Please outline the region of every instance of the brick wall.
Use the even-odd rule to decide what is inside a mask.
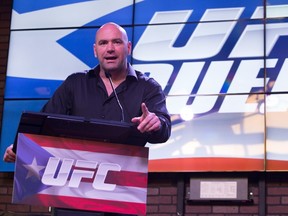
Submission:
[[[193,176],[206,178],[215,177],[216,173],[153,173],[149,174],[147,208],[147,216],[179,216],[183,215],[188,216],[261,216],[288,216],[288,172],[270,173],[261,173],[257,172],[247,173],[226,173],[217,173],[217,176],[224,177],[247,177],[249,180],[249,192],[253,193],[253,202],[244,203],[193,203],[189,202],[185,199],[189,186],[189,177]],[[11,204],[13,185],[13,173],[0,173],[0,215],[48,215],[48,209],[45,207]],[[10,18],[11,14],[12,0],[1,0],[0,3],[0,123],[2,119],[3,103],[3,99],[5,83],[5,76],[7,65],[7,61],[9,37]]]
[[[148,190],[148,216],[175,216],[179,215],[192,216],[273,216],[288,216],[288,173],[286,172],[272,173],[253,172],[245,173],[223,173],[158,173],[152,173],[149,175]],[[243,177],[248,179],[248,190],[251,195],[251,199],[246,202],[204,202],[200,203],[188,201],[186,198],[189,188],[189,177],[199,177],[204,179],[211,178],[215,178],[215,176],[220,178]],[[179,179],[184,179],[184,197],[182,203],[177,194],[181,193],[181,186],[179,189]],[[183,213],[176,207],[183,204]],[[184,214],[177,214],[177,211]]]
[[[179,203],[179,199],[178,195],[179,191],[179,178],[184,180],[184,196],[186,196],[189,188],[189,176],[205,178],[215,177],[215,173],[151,173],[149,176],[148,187],[147,210],[147,216],[178,216],[182,215],[189,216],[263,216],[288,216],[288,173],[263,173],[253,172],[251,173],[232,173],[238,177],[247,177],[249,181],[249,190],[253,195],[250,202],[245,202],[233,203],[229,202],[215,203],[193,203],[182,197],[183,201]],[[13,173],[0,173],[0,212],[14,212],[16,213],[8,215],[47,215],[48,209],[44,207],[23,205],[19,205],[11,204],[11,199],[13,179]],[[264,199],[260,197],[263,189],[259,181],[264,181],[264,189],[267,193],[264,194]],[[226,177],[231,177],[231,173],[221,173],[217,173],[217,176]],[[178,205],[183,206],[183,212],[179,211]],[[177,214],[177,211],[183,214]]]

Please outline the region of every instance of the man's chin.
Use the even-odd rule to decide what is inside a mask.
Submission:
[[[123,67],[121,64],[113,63],[107,63],[103,65],[102,65],[104,70],[107,72],[111,73],[115,73],[116,71],[116,73],[123,70],[122,66]]]
[[[106,67],[104,68],[105,72],[106,72],[111,74],[116,72],[119,71],[119,68],[115,67]]]

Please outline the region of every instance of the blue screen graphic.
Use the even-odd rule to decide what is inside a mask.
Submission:
[[[67,76],[72,73],[89,69],[95,66],[98,62],[93,53],[93,46],[96,30],[106,22],[116,22],[125,28],[132,43],[133,51],[129,60],[135,68],[154,78],[159,82],[167,96],[167,105],[173,124],[171,139],[163,145],[147,145],[151,148],[149,155],[151,172],[216,171],[287,170],[288,136],[286,132],[288,127],[288,87],[286,83],[288,79],[288,51],[286,47],[288,40],[288,0],[279,0],[267,1],[257,0],[231,1],[221,0],[217,1],[211,0],[196,1],[192,0],[146,0],[132,1],[104,0],[24,1],[15,0],[13,8],[3,122],[0,148],[2,156],[8,145],[13,142],[21,113],[25,110],[38,111]],[[0,171],[13,171],[13,164],[1,163]],[[203,166],[208,160],[213,166]],[[161,165],[161,161],[165,162],[166,166]]]

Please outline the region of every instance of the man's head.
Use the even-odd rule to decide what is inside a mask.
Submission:
[[[127,64],[127,57],[131,52],[131,43],[128,39],[126,31],[120,26],[114,23],[106,23],[98,29],[95,39],[94,50],[94,55],[98,58],[101,70],[111,73],[111,74],[116,73],[126,72]]]

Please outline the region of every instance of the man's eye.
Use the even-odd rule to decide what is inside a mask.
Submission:
[[[122,44],[122,41],[121,40],[117,40],[113,42],[116,44]]]
[[[104,41],[100,41],[99,44],[100,45],[104,45],[108,43]]]

